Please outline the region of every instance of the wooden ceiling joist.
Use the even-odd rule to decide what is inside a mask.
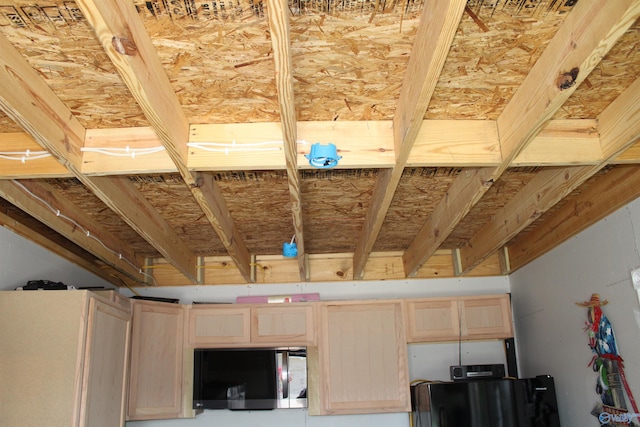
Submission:
[[[267,0],[269,24],[275,65],[275,76],[281,120],[284,145],[284,150],[290,197],[292,218],[297,248],[297,258],[301,281],[308,281],[308,273],[305,259],[304,232],[302,210],[302,199],[300,185],[300,177],[297,167],[297,133],[293,78],[289,30],[289,12],[287,0]]]
[[[584,191],[546,218],[536,227],[521,238],[517,238],[515,242],[507,246],[509,263],[507,274],[517,270],[540,256],[631,202],[640,197],[640,168],[634,165],[617,167],[600,177]]]
[[[464,10],[466,1],[462,0],[442,1],[426,0],[420,19],[420,25],[414,41],[393,122],[393,137],[396,157],[394,167],[380,171],[368,211],[357,243],[353,262],[354,278],[362,279],[367,260],[381,229],[407,161],[419,132],[432,95],[443,67]]]
[[[18,123],[44,148],[48,151],[62,164],[84,185],[104,202],[109,207],[121,215],[122,219],[134,229],[139,232],[184,274],[192,280],[196,282],[196,258],[155,210],[150,207],[142,195],[130,184],[126,185],[122,179],[107,177],[87,177],[80,172],[82,160],[81,149],[85,135],[85,129],[68,108],[52,91],[37,73],[4,37],[0,35],[0,60],[3,64],[0,71],[0,105],[5,113]]]
[[[128,249],[127,244],[118,240],[102,226],[83,212],[81,208],[75,205],[47,184],[39,184],[32,180],[18,181],[0,180],[0,196],[33,217],[57,232],[72,242],[84,248],[107,264],[117,269],[135,281],[144,282],[146,277],[139,272],[144,263],[144,259],[140,259]]]
[[[188,170],[187,163],[189,124],[148,34],[132,2],[125,0],[96,1],[92,0],[78,0],[77,3],[125,83],[140,106],[187,185],[239,270],[248,283],[251,279],[250,255],[230,216],[224,200],[215,182],[209,177]]]
[[[627,149],[637,141],[640,135],[640,77],[597,117],[598,127],[601,137],[602,151],[607,155],[599,165],[565,168],[553,168],[541,171],[506,205],[495,214],[492,222],[485,226],[460,249],[461,274],[468,272],[507,243],[536,219],[605,166],[609,160]]]
[[[133,281],[118,270],[111,267],[101,262],[97,263],[95,258],[92,259],[88,256],[84,256],[70,249],[67,244],[62,244],[54,239],[49,238],[35,231],[30,224],[25,224],[20,218],[16,218],[12,213],[1,209],[0,212],[0,225],[52,252],[92,273],[108,282],[118,281],[126,286],[133,285]]]
[[[503,111],[497,119],[497,125],[502,155],[502,163],[496,168],[483,170],[483,180],[472,180],[473,189],[466,188],[465,184],[454,185],[442,202],[434,211],[439,216],[430,218],[418,234],[405,253],[405,273],[411,277],[448,236],[448,232],[452,230],[510,165],[515,158],[522,152],[599,62],[613,45],[637,19],[640,13],[640,2],[633,0],[616,2],[579,2],[570,13]],[[447,216],[451,199],[463,200],[456,205],[470,209],[466,212],[458,210],[451,216]],[[464,192],[470,196],[462,196],[455,192]],[[458,179],[465,180],[466,176],[462,175]]]

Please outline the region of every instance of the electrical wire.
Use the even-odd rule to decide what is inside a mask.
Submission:
[[[15,152],[17,151],[9,152],[0,152],[0,159],[8,160],[13,161],[20,161],[25,164],[29,160],[36,160],[52,156],[49,152],[45,151],[37,151],[25,150],[27,151]]]
[[[188,148],[189,147],[195,148],[210,152],[218,152],[228,154],[231,152],[241,152],[254,151],[258,152],[271,151],[281,151],[282,149],[283,141],[268,141],[256,143],[237,144],[234,140],[233,143],[229,144],[212,142],[187,143]],[[271,145],[279,145],[276,147],[268,147]],[[209,148],[211,147],[222,147],[220,148]]]
[[[164,146],[151,147],[147,148],[132,148],[127,146],[124,148],[115,148],[109,147],[105,148],[93,147],[81,147],[81,152],[92,152],[107,155],[119,157],[130,157],[135,159],[136,156],[151,154],[166,150]]]
[[[104,249],[118,257],[118,259],[123,261],[134,269],[138,269],[138,273],[152,280],[156,287],[157,283],[152,275],[148,274],[141,268],[135,265],[121,254],[108,247],[98,238],[90,233],[90,231],[85,228],[80,224],[71,218],[61,213],[61,211],[54,208],[48,202],[32,192],[28,188],[18,181],[12,179],[12,183],[20,188],[31,197],[39,202],[46,207],[57,216],[72,224],[80,230],[83,234],[99,243]]]

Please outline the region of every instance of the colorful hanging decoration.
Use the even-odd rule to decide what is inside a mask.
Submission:
[[[589,364],[597,374],[596,385],[595,389],[601,400],[594,408],[591,413],[598,418],[602,426],[612,426],[619,427],[638,426],[632,420],[640,416],[636,403],[626,379],[624,372],[623,360],[619,354],[614,332],[612,325],[602,311],[602,307],[608,304],[607,300],[600,300],[599,294],[592,294],[590,300],[576,304],[588,308],[588,318],[585,329],[589,336],[589,346],[595,354]],[[627,408],[627,401],[631,404],[632,411]]]

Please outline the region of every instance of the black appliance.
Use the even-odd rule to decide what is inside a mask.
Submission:
[[[489,379],[436,383],[423,383],[412,386],[412,415],[415,427],[560,427],[554,382],[551,376],[539,376],[534,378],[522,379]]]
[[[259,410],[281,408],[307,407],[306,390],[306,349],[300,348],[290,349],[195,349],[194,355],[193,409],[204,409]]]
[[[491,378],[496,379],[505,378],[505,373],[504,364],[487,364],[485,365],[460,365],[450,366],[450,378],[454,381],[461,381],[473,379],[478,379],[482,378],[487,379]]]

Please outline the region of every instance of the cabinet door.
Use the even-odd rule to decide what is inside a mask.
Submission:
[[[456,298],[434,298],[432,299],[426,299],[408,300],[407,303],[408,342],[422,342],[453,341],[458,340],[460,336],[460,320],[458,310],[458,304]]]
[[[513,336],[512,328],[510,302],[508,294],[500,295],[481,296],[460,298],[459,300],[462,325],[462,335],[464,339],[501,339],[508,338]]]
[[[217,306],[193,306],[189,311],[189,330],[188,343],[190,347],[199,348],[224,347],[236,344],[248,344],[250,341],[250,307],[229,307]]]
[[[321,323],[321,335],[319,341],[321,394],[321,413],[330,414],[346,414],[392,412],[408,412],[410,408],[406,342],[403,324],[402,304],[399,300],[394,302],[356,303],[329,303],[320,305]]]
[[[89,303],[89,308],[84,362],[82,396],[80,406],[80,426],[105,427],[124,426],[128,361],[130,336],[131,313],[123,308],[108,304],[91,296]]]
[[[172,418],[182,417],[183,377],[183,357],[184,309],[182,305],[145,301],[135,301],[133,307],[133,322],[128,419],[133,420]]]
[[[294,303],[296,304],[281,304],[274,305],[253,307],[251,310],[251,341],[254,343],[259,343],[272,346],[287,345],[313,345],[315,341],[314,314],[314,306],[310,304]]]

